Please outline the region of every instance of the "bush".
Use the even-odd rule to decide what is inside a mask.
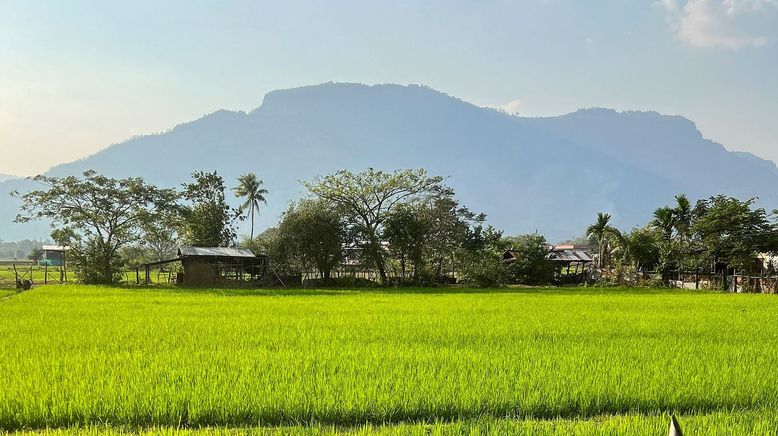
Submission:
[[[120,282],[123,277],[123,273],[124,263],[120,257],[112,253],[111,247],[107,247],[96,238],[92,238],[82,244],[74,245],[68,253],[68,261],[74,272],[78,281],[84,284],[111,284]]]
[[[488,253],[482,253],[484,254],[472,255],[464,262],[462,269],[462,283],[469,286],[486,288],[487,287],[495,287],[505,285],[508,281],[508,270],[502,262],[500,257],[496,255]]]

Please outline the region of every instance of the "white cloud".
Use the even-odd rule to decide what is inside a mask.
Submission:
[[[723,48],[735,50],[748,47],[758,47],[773,43],[778,37],[778,0],[659,0],[658,4],[667,11],[669,23],[678,38],[689,46],[707,48]]]

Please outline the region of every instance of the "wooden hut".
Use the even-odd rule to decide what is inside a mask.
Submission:
[[[248,249],[229,247],[199,247],[183,246],[178,249],[176,258],[140,265],[136,270],[136,282],[140,283],[139,272],[142,267],[145,271],[145,282],[150,284],[150,268],[174,262],[181,262],[183,272],[177,276],[176,283],[192,286],[212,286],[223,285],[229,282],[241,282],[247,279],[255,280],[263,276],[267,269],[267,256],[262,255],[258,256]]]

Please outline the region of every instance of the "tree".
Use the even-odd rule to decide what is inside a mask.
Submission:
[[[603,264],[603,260],[609,236],[610,236],[615,232],[615,228],[610,225],[611,215],[606,213],[598,213],[596,222],[588,227],[585,236],[596,239],[598,246],[598,268],[602,268]]]
[[[216,173],[195,172],[192,175],[194,182],[182,185],[184,189],[183,196],[189,203],[182,211],[184,218],[184,237],[188,244],[195,246],[205,246],[209,247],[228,246],[232,244],[236,237],[236,233],[233,225],[234,221],[240,217],[241,213],[232,209],[227,203],[225,197],[225,187],[223,179]]]
[[[659,231],[665,241],[672,240],[673,230],[676,224],[675,219],[675,213],[672,208],[665,206],[656,209],[653,214],[654,217],[650,225],[658,231]]]
[[[258,179],[254,173],[247,173],[239,176],[238,180],[239,184],[234,190],[236,197],[241,198],[245,198],[244,202],[239,209],[242,212],[247,210],[251,224],[250,236],[249,240],[253,242],[254,234],[254,229],[255,213],[258,213],[260,203],[266,203],[265,196],[269,190],[262,188],[263,181]]]
[[[298,262],[304,266],[314,266],[318,271],[326,284],[330,281],[332,269],[338,264],[342,256],[342,248],[346,238],[346,230],[344,221],[338,210],[328,205],[322,200],[304,200],[296,204],[292,204],[283,216],[277,230],[278,243],[283,244],[286,251],[285,258],[296,258]]]
[[[694,219],[692,227],[696,240],[700,245],[703,260],[714,267],[722,263],[742,271],[750,271],[758,261],[758,253],[773,252],[776,247],[775,235],[776,231],[775,226],[771,224],[764,209],[753,207],[756,199],[742,200],[721,195],[698,201],[693,213]]]
[[[676,201],[676,206],[672,209],[674,218],[673,223],[674,228],[681,239],[687,241],[690,237],[692,222],[692,208],[691,203],[685,194],[680,194],[675,197]]]
[[[354,230],[365,253],[373,262],[379,273],[382,285],[387,283],[384,248],[380,237],[385,221],[399,203],[422,199],[446,189],[442,184],[442,177],[428,177],[426,170],[400,170],[389,173],[372,168],[360,173],[355,173],[345,170],[323,177],[317,177],[312,183],[303,183],[311,193],[321,199],[331,202],[345,211],[350,225]]]
[[[388,241],[390,252],[399,260],[401,276],[404,280],[409,262],[413,267],[413,274],[414,282],[418,277],[418,272],[422,262],[424,243],[430,232],[430,223],[423,218],[412,206],[399,205],[387,218],[383,231],[383,238]]]
[[[517,253],[515,261],[509,264],[508,273],[513,283],[523,284],[536,284],[549,283],[552,278],[554,267],[548,260],[549,246],[544,236],[536,234],[528,234],[510,238],[512,245],[511,250]]]
[[[495,229],[491,226],[477,225],[469,230],[461,250],[461,276],[462,282],[470,286],[483,287],[490,287],[504,285],[508,280],[508,270],[502,261],[502,254],[508,246],[506,241],[502,236],[502,232]]]
[[[613,237],[618,247],[622,261],[629,263],[637,270],[644,268],[652,269],[659,263],[660,251],[655,232],[650,228],[637,228],[626,234],[616,231],[613,233]]]
[[[122,266],[119,249],[141,238],[144,224],[154,221],[177,203],[178,195],[174,190],[157,188],[144,182],[141,178],[112,179],[91,171],[84,172],[82,178],[72,176],[61,178],[37,176],[32,179],[47,188],[22,194],[14,193],[22,201],[21,212],[16,218],[16,223],[47,218],[51,220],[58,242],[67,242],[71,247],[71,264],[80,280],[86,283],[107,284],[120,280]]]
[[[676,225],[676,213],[674,209],[668,206],[664,206],[656,209],[653,214],[653,218],[649,226],[658,234],[656,242],[660,253],[660,263],[662,270],[667,271],[677,269],[680,265],[680,257],[677,249],[677,245],[673,238],[673,232]]]
[[[462,246],[472,225],[481,224],[485,219],[485,215],[474,213],[459,204],[454,197],[453,191],[443,190],[422,201],[401,203],[389,214],[384,226],[382,236],[389,244],[389,251],[399,258],[402,278],[406,277],[406,266],[409,261],[413,267],[413,282],[420,284],[422,274],[438,277],[442,275],[444,263],[452,261],[455,251]],[[432,270],[427,270],[426,266],[432,266]]]

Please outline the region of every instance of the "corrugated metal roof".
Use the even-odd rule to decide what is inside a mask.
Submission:
[[[593,260],[591,255],[587,251],[583,250],[560,250],[558,251],[553,251],[548,255],[548,259],[550,260],[568,262],[590,262]]]
[[[55,245],[42,245],[42,250],[47,251],[65,251],[69,248],[68,247]]]
[[[252,258],[257,257],[249,249],[228,247],[180,247],[178,250],[178,256],[191,256],[214,257],[231,257]]]

